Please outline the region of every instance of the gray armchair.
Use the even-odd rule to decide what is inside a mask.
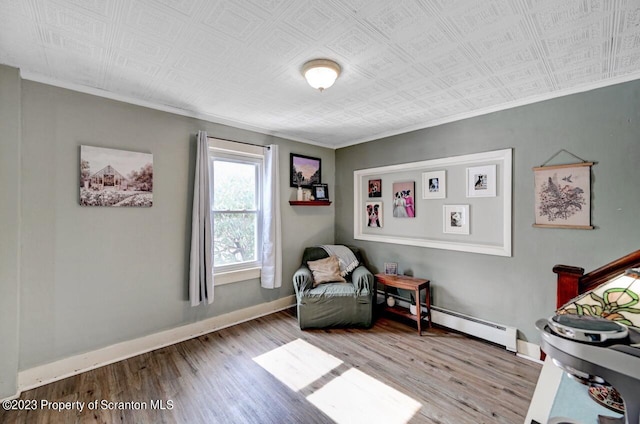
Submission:
[[[355,326],[370,327],[372,323],[375,289],[374,275],[364,266],[360,252],[357,248],[349,246],[350,250],[354,253],[360,264],[353,272],[346,276],[347,283],[324,283],[313,287],[313,275],[307,264],[308,262],[329,257],[327,253],[322,247],[309,247],[304,250],[301,267],[294,273],[293,280],[297,301],[297,313],[300,329],[340,326]]]

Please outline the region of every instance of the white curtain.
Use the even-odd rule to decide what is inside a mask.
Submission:
[[[282,287],[282,253],[281,230],[280,197],[279,170],[279,163],[278,146],[273,144],[265,152],[263,188],[263,221],[262,225],[263,231],[262,267],[261,274],[261,287],[271,289]]]
[[[195,171],[192,219],[192,232],[190,262],[189,291],[189,297],[192,307],[202,303],[211,304],[214,299],[214,291],[212,254],[213,224],[211,214],[211,175],[209,165],[209,153],[207,133],[200,130],[197,137],[197,153]]]

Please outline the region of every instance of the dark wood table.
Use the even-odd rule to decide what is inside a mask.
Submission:
[[[427,327],[431,328],[431,312],[430,289],[430,280],[398,275],[376,274],[375,277],[376,281],[384,285],[385,301],[384,306],[386,311],[409,319],[417,322],[417,328],[419,335],[422,335],[421,328],[422,317],[420,299],[420,290],[426,289],[426,294],[425,301],[427,309],[427,318],[428,320]],[[397,288],[414,291],[416,303],[416,316],[413,315],[405,309],[396,306],[390,307],[386,304],[388,287],[392,287]]]

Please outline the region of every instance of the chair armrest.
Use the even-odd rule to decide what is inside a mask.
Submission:
[[[307,266],[302,265],[294,274],[293,278],[294,288],[298,299],[300,299],[301,295],[307,290],[313,287],[313,278],[312,273]]]
[[[353,272],[351,276],[352,282],[356,289],[356,293],[359,295],[364,289],[368,289],[371,294],[374,292],[374,275],[363,265],[359,265]]]

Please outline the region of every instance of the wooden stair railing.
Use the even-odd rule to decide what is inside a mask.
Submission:
[[[553,272],[557,274],[557,285],[556,308],[560,308],[574,298],[581,294],[593,289],[615,276],[624,273],[628,268],[640,267],[640,249],[625,256],[615,260],[591,272],[584,274],[584,268],[566,265],[554,265]],[[540,353],[540,359],[544,361],[545,354],[542,350]]]
[[[615,276],[624,273],[627,269],[640,266],[640,249],[625,256],[615,260],[595,270],[584,275],[584,268],[564,265],[557,265],[553,267],[553,272],[557,274],[557,291],[556,308],[559,308],[575,297],[590,290],[591,290]]]

